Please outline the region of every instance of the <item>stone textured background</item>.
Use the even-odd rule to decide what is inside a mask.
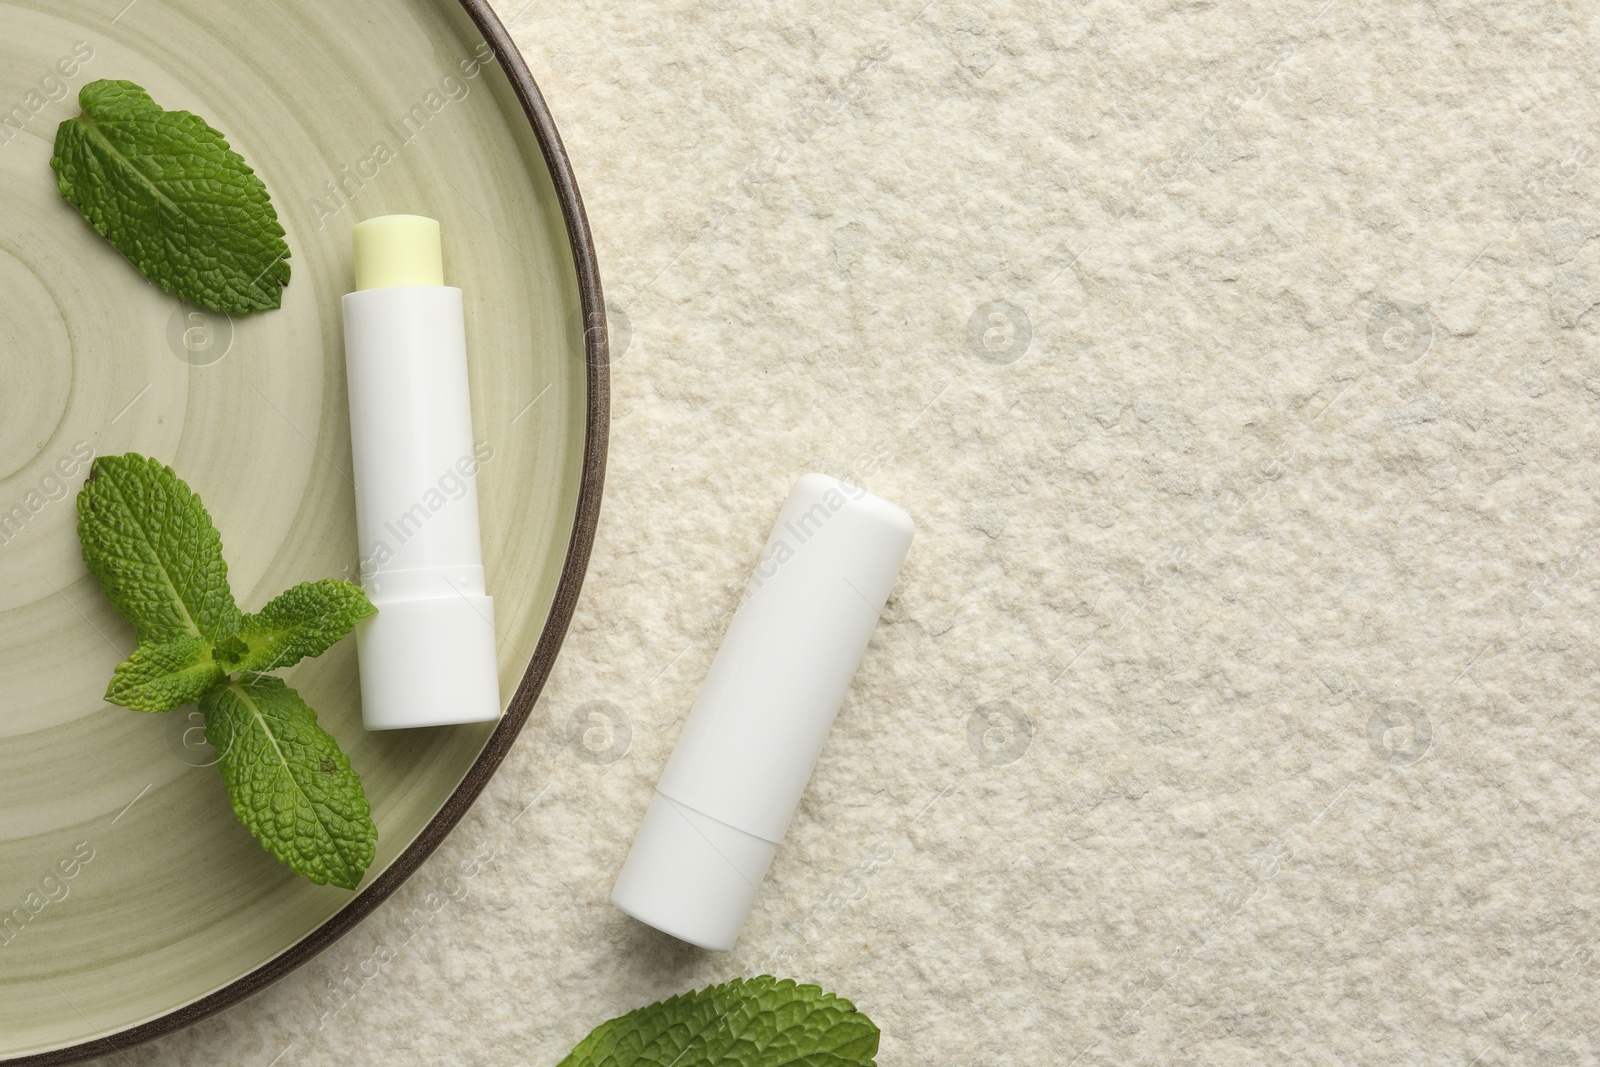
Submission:
[[[1600,1064],[1600,851],[1594,843],[1600,569],[1597,175],[1600,117],[1592,5],[1515,2],[828,2],[504,0],[500,6],[562,126],[597,236],[617,351],[610,467],[600,537],[576,622],[545,695],[506,766],[450,842],[372,920],[309,966],[236,1010],[105,1064],[553,1064],[601,1020],[665,995],[765,968],[819,982],[853,999],[883,1027],[881,1064]],[[647,930],[608,906],[610,883],[787,486],[812,468],[853,478],[912,511],[920,534],[795,824],[735,952],[709,955]]]

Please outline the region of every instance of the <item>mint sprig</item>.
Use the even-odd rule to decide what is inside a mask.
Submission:
[[[278,308],[291,274],[284,232],[264,184],[220,132],[192,112],[163,110],[143,88],[129,81],[100,80],[84,85],[78,98],[84,113],[59,125],[51,162],[61,194],[151,282],[191,303],[232,314]]]
[[[198,702],[238,819],[271,854],[313,882],[355,889],[374,856],[377,833],[360,781],[334,739],[317,725],[314,711],[282,680],[264,673],[321,653],[376,611],[359,587],[336,579],[304,583],[279,595],[257,614],[241,615],[231,592],[219,534],[198,496],[168,466],[133,453],[96,459],[77,500],[83,558],[113,606],[134,628],[139,647],[114,671],[104,699],[138,711],[159,712]]]
[[[765,976],[735,980],[652,1004],[604,1023],[580,1043],[558,1067],[873,1067],[879,1041],[879,1028],[851,1003],[818,987]]]

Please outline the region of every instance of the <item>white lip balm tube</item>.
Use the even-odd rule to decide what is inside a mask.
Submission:
[[[492,599],[485,593],[475,476],[485,454],[476,450],[471,427],[462,292],[444,285],[439,222],[414,215],[392,215],[365,220],[354,227],[355,291],[342,298],[362,586],[379,612],[356,627],[364,722],[368,731],[490,721],[501,715]]]
[[[718,951],[732,948],[768,867],[788,827],[913,538],[913,521],[903,510],[854,486],[819,473],[798,480],[781,512],[659,783],[613,891],[612,903],[631,916],[691,944]]]

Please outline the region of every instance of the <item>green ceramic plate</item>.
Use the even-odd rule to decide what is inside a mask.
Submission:
[[[481,0],[0,0],[0,642],[0,1060],[51,1064],[125,1048],[229,1005],[297,966],[361,919],[415,869],[461,815],[501,759],[537,695],[570,618],[597,520],[606,428],[605,334],[593,252],[575,184],[549,115],[507,35]],[[361,773],[380,833],[377,857],[359,894],[307,884],[274,861],[232,818],[223,784],[188,710],[146,716],[100,700],[112,667],[133,647],[132,632],[110,609],[79,559],[73,499],[88,455],[138,451],[166,460],[200,492],[222,533],[236,596],[248,611],[294,581],[346,574],[357,559],[339,300],[350,287],[350,229],[357,219],[390,212],[431,213],[443,222],[447,273],[466,292],[475,430],[494,450],[479,479],[487,574],[501,629],[500,678],[508,713],[498,726],[368,734],[362,730],[352,642],[289,673]],[[165,107],[192,109],[223,131],[267,183],[288,232],[294,274],[281,310],[231,320],[184,307],[141,279],[56,193],[48,164],[56,123],[76,113],[76,90],[105,76],[138,81]]]

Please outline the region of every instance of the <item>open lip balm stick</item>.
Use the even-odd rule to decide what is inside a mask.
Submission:
[[[790,823],[912,539],[914,523],[902,509],[839,480],[810,473],[798,480],[783,508],[660,781],[612,894],[613,903],[628,914],[684,941],[712,950],[730,950],[752,905],[756,891]]]
[[[478,464],[490,454],[487,445],[475,445],[471,428],[462,291],[444,285],[439,222],[415,215],[390,215],[362,221],[354,229],[356,291],[342,298],[362,585],[379,613],[356,626],[364,724],[369,731],[489,721],[501,715],[492,599],[485,592],[475,479]]]

